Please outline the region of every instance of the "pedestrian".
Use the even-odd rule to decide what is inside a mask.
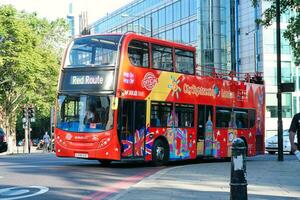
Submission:
[[[292,120],[289,130],[289,136],[291,147],[291,151],[294,152],[298,159],[300,160],[300,128],[300,113],[296,113],[298,114],[295,114]],[[297,134],[297,144],[296,146],[295,141],[294,143],[296,132]]]
[[[44,145],[44,149],[42,150],[46,151],[49,151],[50,138],[47,131],[46,133],[45,131],[44,137],[43,135]]]

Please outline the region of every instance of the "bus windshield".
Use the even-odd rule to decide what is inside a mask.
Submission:
[[[65,67],[75,67],[98,66],[114,66],[116,62],[117,56],[118,45],[120,40],[121,35],[104,35],[100,36],[90,36],[76,39],[71,43],[70,47],[69,54],[66,59]]]
[[[110,108],[112,101],[112,97],[106,96],[89,96],[85,95],[71,96],[60,95],[58,99],[57,125],[57,128],[67,131],[82,132],[100,132],[112,129],[113,127],[113,112]]]

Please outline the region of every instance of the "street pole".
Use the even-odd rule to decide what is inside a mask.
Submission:
[[[283,161],[283,138],[282,112],[282,100],[281,81],[281,43],[280,24],[280,0],[276,0],[276,28],[277,48],[277,88],[278,94],[277,92],[278,106],[278,161]]]
[[[51,106],[50,111],[50,129],[49,134],[50,132],[50,139],[51,143],[50,141],[51,146],[50,147],[52,153],[53,151],[53,146],[52,142],[53,138],[53,134],[52,129],[54,121],[54,106]]]
[[[152,16],[148,16],[150,17],[150,25],[151,37],[153,37],[153,20]]]
[[[28,126],[27,124],[28,132],[28,153],[30,153],[31,147],[31,142],[30,144],[31,138],[31,132],[30,128],[31,130],[31,125],[29,117],[28,118]]]
[[[25,111],[25,126],[24,128],[25,134],[23,150],[24,153],[28,153],[29,145],[27,144],[29,144],[28,140],[29,136],[29,124],[28,109],[27,105],[24,106],[25,108],[24,107]]]

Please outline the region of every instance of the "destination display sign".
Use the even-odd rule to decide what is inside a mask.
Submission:
[[[89,69],[83,69],[77,70],[79,69],[64,69],[62,76],[62,81],[60,87],[60,89],[63,93],[64,91],[77,92],[91,92],[112,91],[113,89],[113,84],[114,72],[113,70]]]

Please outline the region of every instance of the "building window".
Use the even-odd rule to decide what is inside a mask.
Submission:
[[[158,12],[154,12],[153,14],[152,12],[152,17],[153,29],[157,29],[158,27],[158,20],[159,22],[158,17]]]
[[[189,6],[190,10],[190,16],[195,15],[197,10],[196,11],[197,7],[197,1],[195,0],[191,0],[190,3],[190,8]]]
[[[174,41],[173,40],[173,29],[169,29],[171,30],[166,31],[166,40]]]
[[[166,11],[164,7],[163,9],[159,10],[159,27],[162,27],[166,25]]]
[[[149,48],[147,43],[138,41],[131,41],[128,48],[128,55],[131,63],[135,66],[145,67],[149,67]]]
[[[196,20],[191,22],[190,23],[190,32],[189,30],[190,34],[190,42],[195,42],[197,39],[197,25]]]
[[[285,118],[291,118],[292,116],[292,94],[290,93],[286,93],[282,94],[282,117]]]
[[[278,115],[277,108],[278,110],[277,99],[276,94],[272,93],[273,94],[268,93],[266,95],[266,116],[272,118],[277,118],[278,116]],[[282,117],[285,118],[291,118],[292,116],[292,97],[291,93],[286,93],[282,94]]]
[[[282,72],[282,83],[288,83],[292,82],[291,78],[292,80],[291,66],[291,62],[283,62],[285,61],[281,62]]]
[[[171,103],[157,102],[151,102],[151,113],[150,126],[152,127],[171,127],[170,123],[167,122],[170,115],[171,117],[172,105]],[[169,126],[167,125],[169,124]]]
[[[181,19],[181,11],[180,7],[181,9],[180,3],[182,2],[178,1],[177,2],[173,4],[173,8],[174,18],[174,22],[175,22]]]
[[[175,117],[172,119],[176,120],[174,121],[175,127],[194,127],[194,105],[180,104],[176,104],[175,107]],[[178,126],[177,124],[178,122]]]
[[[168,71],[173,71],[173,70],[172,48],[162,46],[153,44],[152,47],[152,54],[153,68]]]
[[[190,43],[190,34],[189,23],[182,25],[182,42],[187,44]]]
[[[189,74],[194,74],[194,53],[189,51],[181,50],[177,49],[175,50],[176,64],[176,72],[184,73]]]
[[[182,42],[181,37],[181,26],[177,27],[174,29],[174,41],[176,42],[180,42],[178,43]]]
[[[182,0],[181,3],[181,14],[182,16],[180,17],[185,18],[189,16],[189,4],[190,0]]]
[[[170,6],[166,7],[166,25],[167,25],[173,22],[173,14],[172,5],[168,5]]]

